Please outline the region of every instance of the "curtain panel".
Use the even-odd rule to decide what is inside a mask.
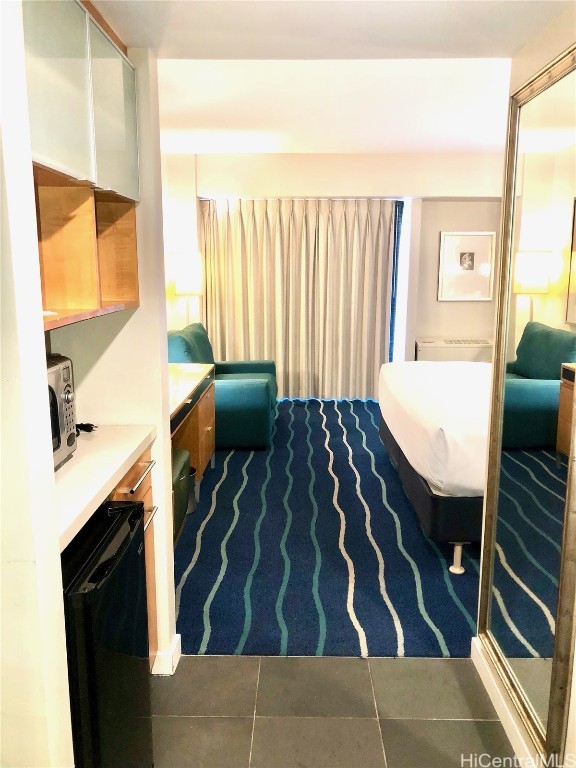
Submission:
[[[200,241],[205,260],[206,290],[206,323],[216,359],[275,359],[280,397],[359,398],[376,397],[379,368],[387,360],[390,289],[390,271],[394,201],[378,199],[279,199],[245,200],[201,200]]]

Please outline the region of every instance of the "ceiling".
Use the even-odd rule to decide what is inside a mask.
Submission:
[[[161,58],[186,59],[353,59],[511,57],[547,24],[573,4],[571,0],[126,0],[95,0],[94,4],[127,45],[149,47]]]
[[[175,153],[250,153],[273,152],[311,153],[451,152],[500,151],[505,139],[510,63],[505,59],[459,60],[457,67],[450,59],[412,60],[379,61],[268,61],[265,66],[259,61],[162,61],[158,64],[163,151]]]
[[[150,47],[159,57],[160,116],[164,151],[192,153],[231,152],[439,152],[502,151],[504,146],[511,57],[553,20],[573,4],[570,0],[253,0],[93,0],[96,7],[128,47]]]

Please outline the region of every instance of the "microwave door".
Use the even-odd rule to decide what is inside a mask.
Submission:
[[[50,415],[52,435],[52,443],[53,451],[55,451],[61,446],[61,436],[59,420],[59,406],[54,389],[49,384],[48,388],[50,407]]]

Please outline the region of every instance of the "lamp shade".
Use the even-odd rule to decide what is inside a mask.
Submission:
[[[549,266],[551,253],[548,251],[518,251],[516,255],[514,270],[514,279],[513,290],[515,294],[546,294],[549,290]]]

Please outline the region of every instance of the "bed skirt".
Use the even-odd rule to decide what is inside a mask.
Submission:
[[[426,535],[436,542],[474,542],[482,540],[483,496],[465,497],[443,496],[433,493],[428,484],[410,465],[381,416],[380,421],[380,436],[393,465],[397,470],[405,492],[415,510]]]

